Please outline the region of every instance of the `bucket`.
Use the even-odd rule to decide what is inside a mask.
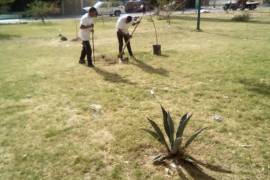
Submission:
[[[157,55],[161,55],[161,45],[157,44],[155,45],[153,45],[153,54]]]

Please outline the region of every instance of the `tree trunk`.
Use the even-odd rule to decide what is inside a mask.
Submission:
[[[45,24],[45,17],[43,16],[41,16],[42,23]]]

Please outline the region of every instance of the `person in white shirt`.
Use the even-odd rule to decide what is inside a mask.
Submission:
[[[82,16],[80,22],[80,30],[79,34],[82,41],[82,49],[80,58],[79,63],[81,64],[85,64],[85,58],[87,55],[88,66],[90,67],[94,67],[92,60],[92,51],[89,40],[90,40],[90,32],[94,32],[93,16],[94,17],[98,16],[97,15],[97,11],[96,8],[92,7],[89,10],[89,12]]]
[[[123,52],[123,40],[125,40],[126,45],[127,43],[127,48],[130,56],[134,58],[130,43],[131,34],[130,36],[128,29],[131,25],[134,25],[140,22],[136,22],[136,17],[128,16],[121,16],[120,18],[119,16],[117,23],[116,22],[117,35],[119,46],[119,54],[118,56],[121,60],[122,58]]]

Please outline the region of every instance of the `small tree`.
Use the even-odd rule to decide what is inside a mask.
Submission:
[[[171,16],[174,11],[180,10],[184,11],[185,7],[186,0],[180,1],[182,2],[178,2],[171,0],[166,1],[169,3],[166,5],[165,6],[163,9],[165,13],[164,16],[167,19],[167,23],[170,24],[171,24]]]
[[[156,4],[154,5],[157,9],[155,14],[160,18],[158,19],[166,19],[169,25],[171,22],[171,16],[173,11],[180,10],[184,11],[186,2],[186,0],[178,1],[177,2],[174,0],[155,0]]]
[[[41,19],[44,24],[45,22],[45,17],[46,17],[50,14],[54,14],[58,12],[59,10],[56,5],[55,3],[50,3],[37,0],[34,1],[34,2],[28,5],[28,11],[27,11],[29,15],[33,16],[34,18]]]

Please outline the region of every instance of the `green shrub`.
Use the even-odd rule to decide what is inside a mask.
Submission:
[[[243,22],[248,22],[250,19],[250,14],[248,13],[241,13],[243,14],[238,14],[233,16],[232,19],[232,21]]]
[[[264,0],[264,3],[269,4],[270,4],[270,0]]]

